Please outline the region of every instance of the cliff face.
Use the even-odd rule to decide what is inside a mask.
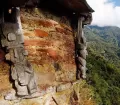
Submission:
[[[26,50],[28,50],[29,55],[27,59],[30,61],[34,69],[39,92],[41,93],[41,96],[37,98],[24,100],[10,101],[5,101],[4,99],[4,95],[13,90],[10,81],[9,77],[10,67],[7,63],[3,61],[4,57],[4,53],[1,49],[0,57],[1,61],[0,70],[0,85],[0,92],[1,98],[0,105],[79,105],[81,102],[81,105],[94,105],[94,103],[91,98],[92,96],[90,95],[89,94],[87,98],[85,95],[81,96],[79,95],[82,94],[91,93],[91,90],[88,89],[84,81],[76,81],[76,68],[74,56],[75,52],[74,43],[73,31],[70,25],[70,20],[65,17],[58,17],[48,12],[36,9],[21,9],[21,19],[24,37],[24,45]],[[82,88],[85,87],[84,89]]]
[[[45,14],[40,11],[36,9],[36,10],[25,12],[25,10],[22,10],[21,15],[22,24],[23,28],[25,43],[25,49],[27,49],[29,53],[29,57],[28,58],[31,63],[32,63],[35,70],[39,76],[40,81],[38,83],[46,85],[53,84],[55,83],[53,82],[67,82],[74,81],[76,73],[75,75],[76,70],[74,58],[74,40],[72,30],[67,19],[66,20],[62,20],[62,18],[57,17],[48,13]],[[63,23],[60,22],[65,21],[66,23],[67,24]],[[43,81],[41,80],[46,79]],[[42,79],[41,77],[42,74]]]

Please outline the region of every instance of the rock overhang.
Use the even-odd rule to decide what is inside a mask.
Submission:
[[[3,7],[23,7],[27,6],[29,7],[33,7],[37,6],[38,7],[42,7],[47,8],[60,13],[66,13],[64,14],[75,13],[79,14],[82,13],[91,13],[95,11],[89,6],[89,5],[86,0],[16,0],[18,1],[14,0],[2,0],[0,6]]]

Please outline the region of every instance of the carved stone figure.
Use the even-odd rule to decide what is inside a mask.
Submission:
[[[28,54],[28,53],[24,48],[23,42],[24,44],[22,30],[21,26],[20,17],[19,11],[20,12],[19,8],[13,8],[14,10],[14,14],[17,15],[13,18],[16,18],[16,22],[5,22],[3,26],[3,33],[5,37],[1,42],[2,43],[2,47],[5,47],[7,49],[8,53],[6,55],[6,60],[8,60],[10,61],[12,65],[11,66],[11,74],[13,81],[14,79],[14,83],[16,90],[16,97],[15,94],[11,94],[11,93],[6,96],[5,99],[11,100],[15,99],[19,97],[20,98],[30,98],[39,96],[40,95],[35,93],[37,93],[37,86],[34,77],[34,73],[33,69],[31,65],[26,58],[26,57]]]
[[[76,56],[77,70],[77,76],[76,74],[78,80],[79,79],[81,78],[85,79],[86,77],[86,68],[87,70],[86,65],[86,58],[87,52],[86,48],[87,48],[86,38],[84,36],[83,29],[84,23],[82,22],[85,22],[85,17],[81,16],[80,16],[78,20],[78,30],[76,40]]]

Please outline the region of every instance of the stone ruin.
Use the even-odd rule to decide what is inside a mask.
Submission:
[[[5,57],[6,61],[9,61],[11,73],[11,77],[13,82],[13,86],[15,87],[15,92],[10,92],[9,94],[5,95],[5,99],[7,100],[11,100],[26,99],[39,97],[42,95],[39,91],[38,87],[38,83],[36,79],[35,80],[36,76],[34,72],[34,68],[29,61],[32,58],[29,58],[29,53],[34,56],[32,53],[34,52],[32,48],[28,47],[33,45],[37,47],[47,44],[47,48],[43,49],[39,49],[41,54],[44,50],[53,59],[49,61],[52,62],[56,72],[55,75],[61,75],[59,70],[62,68],[59,63],[59,60],[66,63],[67,64],[76,65],[77,66],[72,68],[74,68],[74,73],[72,74],[73,70],[71,73],[66,73],[68,77],[69,76],[75,74],[74,76],[69,77],[69,79],[61,80],[65,82],[68,81],[70,82],[66,85],[61,85],[59,82],[61,81],[59,77],[60,76],[55,77],[58,84],[57,86],[53,86],[52,91],[60,91],[70,87],[72,87],[72,83],[79,79],[85,79],[86,77],[86,70],[87,70],[86,66],[87,44],[85,36],[84,38],[84,33],[83,31],[84,25],[90,24],[92,20],[92,15],[91,13],[95,11],[87,4],[86,0],[55,0],[51,1],[47,0],[39,0],[41,1],[35,0],[28,0],[30,1],[25,0],[17,1],[13,0],[9,0],[7,1],[1,5],[0,13],[1,37],[1,45],[4,50],[6,54]],[[34,41],[33,33],[32,33],[34,29],[37,37],[41,37],[48,36],[48,33],[54,37],[53,40],[56,40],[56,38],[53,33],[54,33],[54,28],[57,32],[58,33],[63,33],[58,36],[61,38],[60,35],[64,34],[65,35],[72,35],[70,36],[64,36],[63,41],[66,40],[66,47],[70,46],[67,50],[63,48],[62,47],[62,51],[63,49],[67,51],[68,56],[66,55],[68,58],[62,61],[60,56],[57,56],[55,50],[47,49],[48,45],[54,46],[54,43],[49,42],[47,43],[47,41],[52,40],[48,38],[45,38],[46,42],[35,40]],[[42,61],[42,57],[47,55],[38,55],[37,58],[39,57],[41,58],[40,62],[46,63],[45,57]],[[44,31],[37,29],[35,29],[38,25],[41,29],[45,30]],[[31,61],[33,61],[37,63],[40,61],[35,59]],[[69,53],[71,53],[71,49],[74,50],[72,53],[69,58]],[[45,80],[41,78],[39,82],[45,82],[43,81]],[[28,37],[31,38],[31,43],[28,39]],[[70,59],[71,56],[75,58]],[[62,23],[59,26],[58,23]],[[28,32],[28,28],[32,28],[29,30]],[[37,55],[37,49],[35,54]],[[33,17],[34,19],[30,21]],[[24,37],[25,39],[26,37],[25,42],[24,41]],[[62,56],[62,52],[60,52],[60,53]],[[63,75],[63,79],[64,78],[65,75]],[[58,105],[56,101],[54,102]],[[72,46],[69,45],[72,43]],[[54,98],[53,96],[53,100],[55,100]],[[39,9],[39,14],[38,12]],[[47,21],[45,20],[48,19]],[[36,24],[35,26],[33,25]],[[62,26],[63,28],[60,27]],[[73,41],[71,42],[68,41]]]

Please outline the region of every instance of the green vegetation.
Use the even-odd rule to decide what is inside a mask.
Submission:
[[[85,34],[88,40],[88,51],[89,55],[87,58],[87,66],[88,70],[87,73],[88,77],[87,82],[92,86],[95,93],[95,99],[98,104],[99,105],[120,105],[120,64],[119,66],[120,60],[120,29],[116,27],[99,27],[93,26],[95,27],[86,27],[85,30]]]

